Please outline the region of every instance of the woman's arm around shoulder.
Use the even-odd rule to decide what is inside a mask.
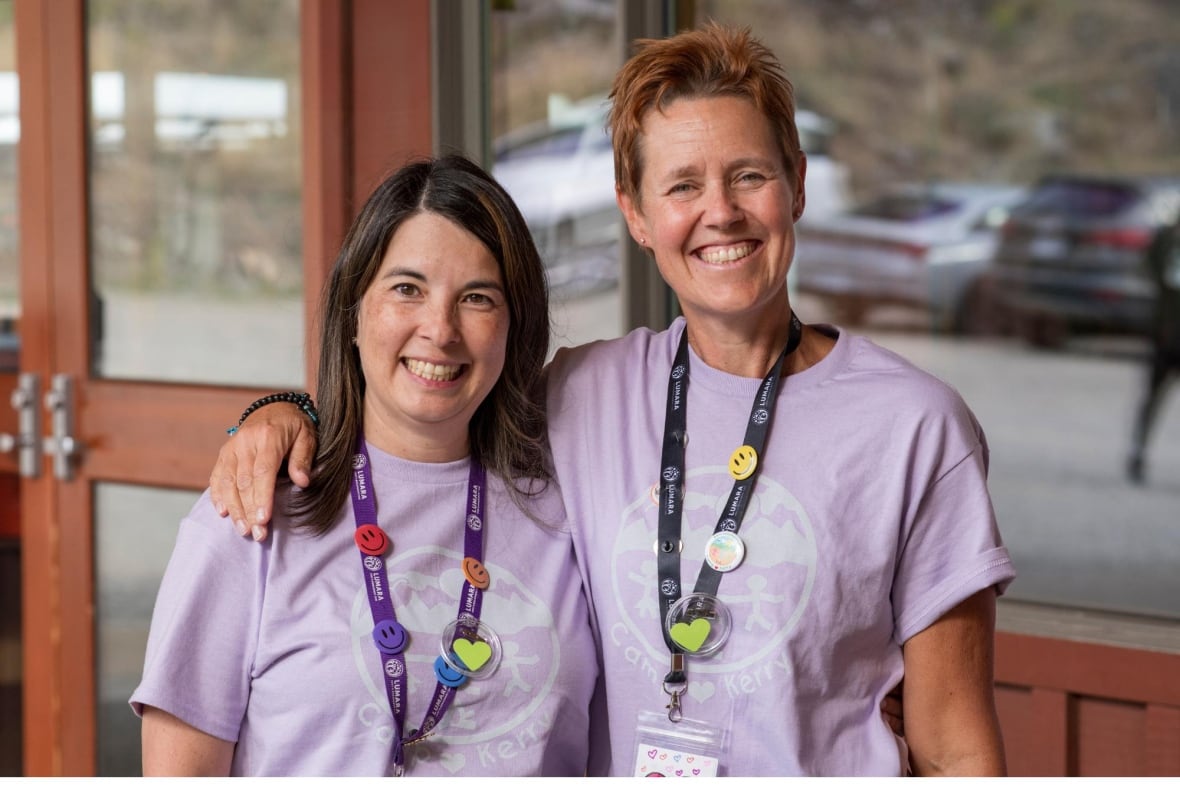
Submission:
[[[908,639],[903,646],[905,731],[915,775],[998,776],[1006,774],[1006,764],[994,697],[994,635],[996,590],[989,586],[967,598],[930,626]]]
[[[290,403],[276,403],[253,412],[238,428],[236,433],[222,445],[209,480],[212,504],[221,517],[230,517],[238,534],[243,536],[250,534],[256,542],[265,539],[274,507],[275,486],[285,459],[291,481],[302,488],[308,486],[316,445],[316,428],[300,408]]]
[[[142,730],[142,763],[144,776],[229,776],[234,748],[234,743],[212,736],[189,725],[175,716],[155,707],[145,705],[143,709]]]

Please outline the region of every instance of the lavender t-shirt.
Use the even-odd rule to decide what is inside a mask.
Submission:
[[[746,547],[744,562],[723,577],[718,595],[732,612],[732,632],[723,649],[708,659],[690,659],[683,714],[728,728],[722,775],[898,775],[904,766],[898,743],[880,715],[879,701],[903,676],[901,645],[973,593],[991,586],[1001,592],[1015,574],[998,532],[986,485],[987,447],[979,425],[954,389],[866,339],[840,333],[834,348],[819,364],[783,380],[753,495],[739,533]],[[602,643],[608,720],[596,729],[609,735],[609,765],[596,758],[591,774],[631,775],[638,753],[635,721],[640,710],[662,711],[667,699],[660,686],[670,664],[659,617],[655,544],[659,516],[652,488],[658,481],[668,378],[684,323],[679,320],[665,333],[637,330],[624,338],[559,352],[550,369],[549,418],[554,459]],[[708,367],[693,353],[690,364],[681,582],[690,590],[733,482],[726,465],[741,444],[759,380],[732,376]]]
[[[292,529],[289,521],[278,516],[264,545],[238,537],[213,510],[206,493],[183,523],[155,605],[142,681],[130,700],[135,709],[153,705],[218,738],[237,742],[231,773],[249,775],[386,775],[391,761],[392,720],[375,645],[350,505],[330,532],[319,539]],[[597,670],[585,595],[574,564],[570,535],[555,487],[535,501],[534,510],[547,527],[530,520],[506,497],[502,481],[489,475],[485,553],[492,584],[484,594],[482,618],[502,640],[502,661],[493,676],[461,687],[435,735],[406,749],[408,775],[582,775],[587,761],[588,708]],[[396,615],[409,631],[407,727],[419,726],[435,684],[432,669],[444,625],[456,618],[460,588],[468,461],[424,465],[398,459],[370,446],[379,522],[393,541],[386,563]]]

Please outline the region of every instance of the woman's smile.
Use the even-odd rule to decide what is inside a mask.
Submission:
[[[405,368],[413,375],[429,382],[451,382],[458,378],[465,368],[465,365],[452,365],[420,360],[412,358],[404,358],[402,362]]]
[[[759,244],[755,242],[750,241],[733,244],[721,245],[709,245],[696,250],[694,254],[702,261],[708,264],[723,266],[746,258],[756,250]]]

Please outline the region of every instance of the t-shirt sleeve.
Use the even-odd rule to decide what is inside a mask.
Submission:
[[[982,589],[993,587],[1001,594],[1015,576],[1014,567],[1000,536],[986,484],[986,446],[979,442],[968,455],[931,483],[921,500],[900,549],[893,587],[894,634],[899,644],[929,626],[961,602]]]
[[[177,540],[158,593],[150,628],[142,680],[129,701],[138,716],[145,704],[162,709],[201,731],[236,743],[249,696],[269,542],[262,545],[238,536],[230,525],[213,511],[207,492],[180,525]]]

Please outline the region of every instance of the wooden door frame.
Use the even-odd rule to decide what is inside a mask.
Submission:
[[[40,374],[44,386],[54,373],[66,373],[78,380],[77,429],[83,452],[75,482],[56,482],[48,457],[39,478],[20,480],[24,689],[24,772],[36,776],[88,776],[96,772],[95,630],[92,483],[99,480],[203,489],[227,422],[259,393],[257,389],[89,380],[86,65],[86,17],[84,0],[14,0],[22,132],[20,148],[21,370]],[[390,4],[380,0],[300,0],[305,311],[309,337],[316,336],[314,316],[319,291],[355,209],[384,173],[410,157],[431,152],[430,1]],[[310,338],[306,355],[308,384],[313,386],[318,342]],[[15,460],[0,456],[0,472],[15,472]],[[1,376],[0,392],[12,390],[14,376]],[[0,427],[15,426],[15,419],[5,412]]]
[[[53,261],[65,258],[79,232],[57,237],[55,230],[70,212],[77,216],[78,199],[63,198],[62,188],[69,190],[70,180],[84,174],[84,135],[80,126],[74,139],[65,138],[64,123],[83,112],[81,97],[81,2],[50,3],[46,0],[14,0],[22,136],[19,151],[19,207],[21,286],[21,370],[48,379],[57,362],[57,347],[52,343],[55,287]],[[93,664],[92,636],[76,637],[77,625],[66,626],[81,611],[88,627],[92,602],[71,603],[69,612],[63,610],[62,536],[56,486],[43,469],[41,477],[20,482],[22,593],[24,772],[49,776],[93,771],[93,718],[89,718],[90,733],[79,735],[77,695],[89,696],[93,707],[93,675],[89,668],[74,668],[67,673],[78,680],[66,690],[64,654],[68,652],[74,665]],[[81,598],[92,600],[89,587]]]

